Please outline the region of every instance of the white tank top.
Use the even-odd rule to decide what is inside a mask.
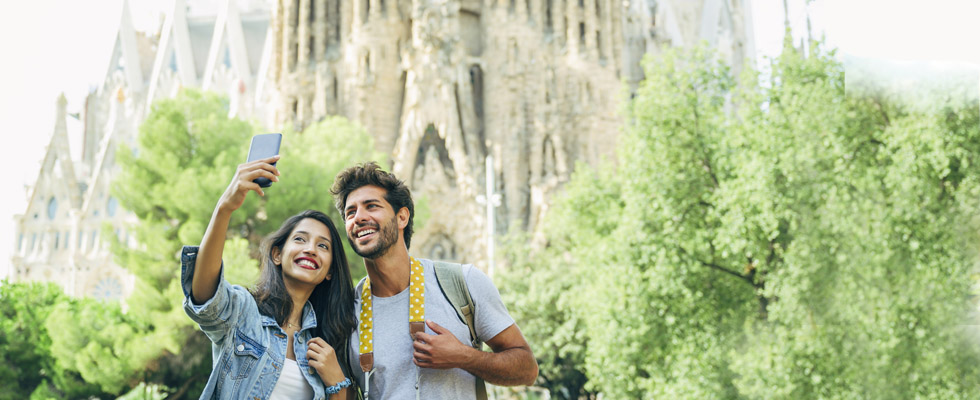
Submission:
[[[308,384],[295,360],[286,358],[283,370],[270,396],[270,400],[312,399],[314,394],[312,387]]]

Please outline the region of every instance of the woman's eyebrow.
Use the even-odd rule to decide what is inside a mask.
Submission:
[[[294,234],[302,234],[308,236],[310,235],[309,232],[298,230],[299,231],[295,231]],[[331,243],[331,240],[327,237],[320,235],[322,236],[318,236],[319,238],[324,240],[328,242],[329,243]]]

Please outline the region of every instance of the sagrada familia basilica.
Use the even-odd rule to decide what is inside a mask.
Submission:
[[[119,143],[132,143],[154,100],[175,96],[180,87],[198,87],[228,96],[230,115],[258,120],[271,133],[290,127],[300,130],[326,116],[342,115],[361,124],[391,160],[389,168],[408,183],[416,196],[425,197],[433,211],[423,230],[416,233],[411,253],[424,257],[469,262],[491,269],[492,238],[514,228],[534,232],[547,211],[550,198],[568,181],[576,162],[593,164],[612,157],[622,119],[618,109],[643,78],[641,59],[667,49],[708,42],[738,70],[754,58],[750,0],[273,0],[174,0],[157,33],[134,30],[128,0],[124,7],[110,65],[102,83],[88,95],[78,114],[70,113],[63,97],[56,102],[56,121],[37,182],[29,188],[29,207],[17,217],[11,279],[59,282],[68,294],[109,299],[124,298],[132,289],[135,280],[111,259],[105,225],[124,243],[137,245],[126,230],[136,219],[111,196],[108,184],[118,172],[113,153]]]

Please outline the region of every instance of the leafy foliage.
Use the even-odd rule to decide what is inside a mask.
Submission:
[[[103,391],[96,385],[86,383],[79,374],[79,370],[58,364],[53,353],[52,341],[49,334],[51,330],[45,322],[53,308],[71,301],[56,285],[36,283],[12,283],[4,281],[0,286],[0,361],[0,399],[49,398],[81,398],[104,395]]]
[[[66,369],[77,370],[86,382],[98,384],[103,392],[120,395],[132,382],[146,363],[157,355],[153,353],[155,346],[146,346],[137,338],[139,326],[138,322],[124,314],[117,303],[103,303],[87,297],[59,303],[54,306],[45,323],[51,339],[51,353],[57,359],[58,365]]]
[[[963,327],[972,316],[971,277],[975,265],[980,192],[980,108],[939,100],[932,109],[908,108],[869,93],[845,97],[843,66],[819,48],[808,57],[787,46],[764,82],[750,70],[738,79],[710,52],[700,48],[646,60],[646,78],[627,110],[627,127],[621,137],[617,163],[592,169],[582,164],[544,224],[544,248],[515,247],[506,252],[512,265],[506,293],[540,360],[542,382],[573,399],[585,376],[585,388],[613,398],[827,398],[974,398],[980,395],[980,346]]]

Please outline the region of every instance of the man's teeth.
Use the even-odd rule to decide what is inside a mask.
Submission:
[[[301,266],[304,266],[312,268],[317,268],[316,264],[308,260],[300,260],[300,261],[296,263]]]
[[[358,238],[363,237],[369,234],[375,233],[376,231],[377,230],[369,229],[367,230],[365,230],[358,233]]]

